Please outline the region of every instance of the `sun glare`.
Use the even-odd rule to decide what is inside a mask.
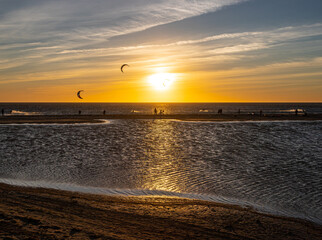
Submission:
[[[170,88],[172,84],[175,80],[176,76],[174,73],[155,73],[157,74],[150,75],[148,78],[148,82],[157,90],[166,90]]]

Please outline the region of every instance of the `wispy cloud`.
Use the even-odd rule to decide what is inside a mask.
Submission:
[[[215,11],[225,6],[241,2],[246,0],[202,0],[198,1],[192,0],[157,0],[153,1],[147,0],[109,0],[105,1],[99,0],[88,1],[82,0],[76,0],[58,1],[50,0],[46,1],[38,0],[30,2],[14,2],[6,1],[7,10],[2,8],[2,14],[0,18],[0,52],[1,50],[0,60],[6,60],[6,64],[0,67],[2,70],[27,64],[29,59],[31,63],[38,64],[37,61],[56,62],[63,58],[55,56],[58,53],[73,53],[79,55],[74,58],[79,58],[80,53],[87,54],[90,52],[97,54],[97,57],[102,56],[104,51],[113,51],[113,49],[99,49],[91,50],[90,46],[100,43],[107,45],[109,38],[144,30],[156,26],[172,22],[199,15],[205,13]]]
[[[34,4],[15,10],[10,11],[4,15],[0,22],[0,31],[6,33],[6,37],[2,36],[2,41],[12,39],[19,36],[19,40],[33,40],[37,38],[43,39],[49,36],[55,36],[55,39],[71,39],[80,41],[97,40],[105,40],[111,37],[135,32],[144,30],[148,28],[172,22],[199,15],[208,12],[215,11],[224,6],[234,4],[245,0],[201,0],[197,1],[191,0],[159,0],[155,1],[141,0],[123,1],[125,0],[112,0],[106,1],[94,0],[89,2],[82,0],[54,1],[33,1]]]
[[[301,42],[303,39],[312,37],[319,36],[322,31],[322,24],[285,27],[266,31],[245,32],[224,34],[215,35],[198,39],[194,39],[167,43],[165,44],[139,45],[122,47],[104,48],[96,48],[65,50],[59,52],[59,54],[70,58],[77,57],[75,58],[88,57],[98,57],[121,56],[126,55],[128,59],[137,63],[147,63],[155,58],[155,54],[160,58],[164,55],[168,55],[169,65],[173,58],[178,65],[180,62],[190,65],[194,62],[200,66],[210,62],[215,63],[221,62],[227,63],[231,62],[235,64],[244,58],[249,58],[253,57],[256,61],[258,54],[252,55],[244,55],[248,52],[257,51],[268,49],[272,49],[284,46],[288,46],[290,42]],[[62,56],[61,60],[65,58]]]
[[[215,76],[217,85],[229,88],[236,83],[242,86],[253,83],[266,86],[273,81],[276,87],[279,80],[283,82],[279,86],[290,84],[291,79],[310,79],[312,84],[322,75],[318,67],[321,63],[322,21],[315,17],[312,21],[293,21],[281,24],[270,24],[270,19],[262,19],[262,25],[252,23],[254,16],[248,20],[244,12],[257,10],[259,6],[257,1],[237,0],[77,0],[44,0],[22,1],[0,0],[3,3],[0,10],[0,83],[2,89],[11,83],[21,86],[25,84],[47,86],[71,86],[75,83],[84,82],[91,86],[101,82],[116,83],[123,80],[119,74],[119,65],[125,61],[131,65],[131,71],[136,81],[159,67],[168,67],[169,71],[197,77],[204,76],[208,84]],[[239,8],[243,13],[239,19],[246,21],[238,25],[234,23],[234,18],[238,19]],[[127,81],[131,78],[127,75]]]

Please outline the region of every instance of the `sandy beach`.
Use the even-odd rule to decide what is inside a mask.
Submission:
[[[67,0],[0,0],[0,240],[102,239],[123,240],[205,240],[322,240],[322,0]]]
[[[41,188],[22,187],[0,184],[0,239],[284,239],[322,239],[322,226],[317,224],[299,219],[277,216],[261,213],[253,209],[219,203],[173,197],[157,196],[134,197],[97,195]],[[182,121],[212,121],[216,122],[233,121],[309,121],[322,120],[322,114],[302,115],[281,115],[217,114],[181,114],[171,115],[116,114],[112,115],[39,115],[17,116],[0,116],[0,124],[54,124],[99,123],[103,120],[122,119],[170,119]]]
[[[7,239],[321,239],[322,233],[322,226],[301,220],[259,213],[252,209],[235,206],[197,200],[167,197],[116,197],[77,193],[50,189],[19,187],[4,184],[0,184],[1,199],[0,204],[0,239]]]
[[[169,114],[165,115],[139,114],[114,114],[112,115],[44,115],[4,116],[0,116],[0,124],[12,124],[35,123],[41,123],[46,124],[55,123],[62,124],[85,123],[96,123],[103,122],[100,120],[119,119],[171,119],[187,121],[215,121],[219,122],[228,121],[309,121],[322,120],[322,114],[311,114],[306,116],[302,115],[280,114],[261,115],[239,114]]]

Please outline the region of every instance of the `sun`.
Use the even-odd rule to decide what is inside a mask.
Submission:
[[[172,73],[155,73],[157,74],[150,75],[148,78],[148,82],[157,90],[161,91],[169,89],[175,80],[176,78],[176,74]]]

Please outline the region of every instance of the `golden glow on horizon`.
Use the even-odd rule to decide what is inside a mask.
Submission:
[[[176,74],[172,73],[158,73],[148,76],[148,81],[153,88],[159,91],[163,91],[169,89],[173,83],[176,79]]]
[[[131,66],[123,75],[119,69],[119,64],[108,66],[88,66],[80,69],[38,72],[27,75],[17,75],[11,85],[7,81],[0,83],[0,102],[297,102],[321,102],[320,88],[311,86],[319,86],[321,70],[311,71],[311,67],[318,69],[322,61],[322,57],[308,63],[300,62],[251,67],[242,67],[231,69],[215,69],[204,71],[192,71],[189,67],[192,63],[188,61],[184,64],[172,65],[173,59],[164,58],[147,62],[130,62]],[[309,84],[304,86],[296,84],[304,78],[311,79]],[[76,97],[76,92],[81,89],[85,90],[82,101]],[[301,67],[307,70],[299,73],[293,71]]]
[[[181,21],[187,17],[182,9],[178,11],[178,20],[173,20],[174,12],[169,12],[170,18],[166,18],[167,12],[155,16],[155,25],[150,21],[151,9],[162,4],[150,4],[145,13],[138,7],[130,18],[117,14],[106,19],[106,29],[99,12],[90,19],[84,14],[84,29],[76,20],[67,28],[61,26],[60,16],[53,14],[52,24],[56,32],[47,32],[53,36],[42,40],[42,34],[32,34],[28,31],[19,31],[21,26],[15,23],[17,18],[25,21],[32,30],[42,30],[42,16],[30,19],[30,8],[22,9],[24,13],[9,10],[8,14],[14,14],[1,22],[6,37],[0,40],[0,83],[0,102],[156,102],[322,102],[322,57],[316,49],[321,45],[318,37],[322,29],[322,24],[306,21],[283,26],[263,26],[260,32],[251,24],[240,29],[226,25],[227,31],[217,31],[211,27],[192,29],[188,25],[196,20],[197,25],[210,19],[195,17],[188,21]],[[221,14],[211,13],[211,19],[224,18]],[[78,12],[84,13],[89,9],[83,4]],[[79,16],[67,13],[67,21]],[[129,66],[123,72],[119,69],[126,62]],[[83,99],[79,99],[76,94],[81,88]],[[127,6],[120,3],[120,7],[128,10]],[[306,38],[317,37],[314,41]],[[57,10],[63,6],[59,2]],[[54,6],[50,4],[48,10]],[[183,13],[185,18],[179,17]]]

